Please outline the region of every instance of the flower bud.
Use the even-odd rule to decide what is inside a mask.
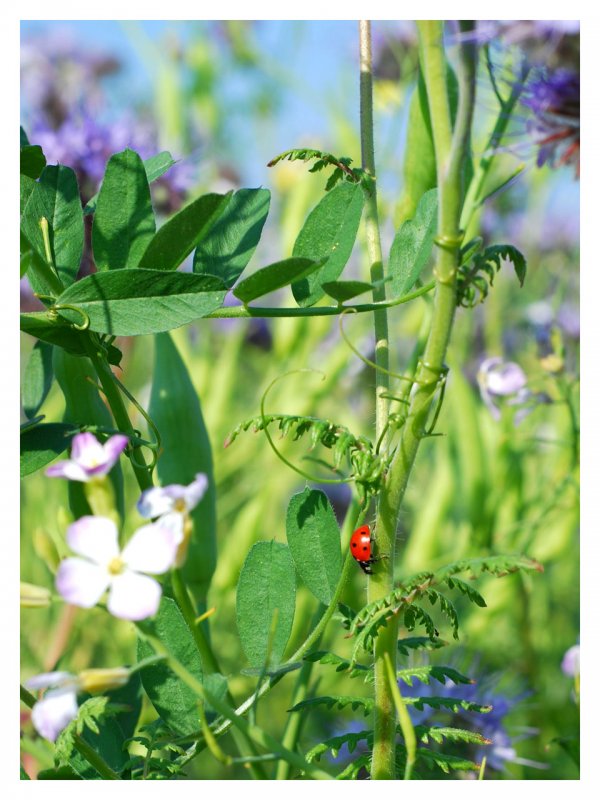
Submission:
[[[51,595],[50,590],[29,583],[21,582],[20,585],[20,606],[25,607],[33,608],[40,607],[49,607],[51,600]]]
[[[127,668],[121,667],[109,668],[89,669],[81,671],[78,675],[78,684],[81,690],[91,693],[100,693],[124,686],[129,681],[130,672]]]

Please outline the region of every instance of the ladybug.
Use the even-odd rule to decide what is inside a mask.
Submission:
[[[370,529],[368,525],[363,525],[353,532],[350,541],[350,550],[352,555],[359,565],[365,574],[372,574],[371,566],[377,559],[372,556],[372,541]]]

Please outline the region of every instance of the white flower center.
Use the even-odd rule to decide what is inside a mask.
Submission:
[[[109,573],[114,576],[121,574],[125,568],[125,562],[118,556],[112,559],[108,564],[107,568]]]

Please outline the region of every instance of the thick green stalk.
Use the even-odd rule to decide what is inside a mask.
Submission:
[[[393,563],[395,533],[400,506],[421,439],[426,435],[428,417],[443,374],[444,360],[452,326],[456,304],[456,276],[458,251],[461,240],[459,224],[462,201],[461,168],[468,148],[474,97],[475,62],[470,44],[461,47],[460,95],[454,136],[452,131],[446,79],[446,63],[443,45],[443,23],[439,21],[417,22],[420,38],[422,67],[426,85],[435,147],[439,195],[439,210],[437,243],[439,251],[435,269],[436,287],[431,326],[425,350],[416,374],[416,386],[397,450],[380,497],[376,526],[379,550]],[[395,743],[396,727],[393,697],[385,675],[384,654],[389,653],[391,664],[395,665],[397,624],[388,624],[377,638],[375,647],[376,703],[372,779],[395,779]],[[388,574],[381,578],[382,585],[388,586]],[[372,583],[381,573],[377,570]],[[383,548],[384,541],[389,550]]]
[[[378,754],[377,763],[381,765],[386,764],[385,768],[372,771],[372,778],[393,780],[394,746],[396,724],[394,703],[385,671],[385,656],[390,659],[395,669],[396,655],[397,623],[392,619],[377,639],[375,647],[374,678],[375,710],[374,715],[374,747]],[[360,108],[362,167],[375,179],[373,117],[373,83],[370,21],[359,21],[360,63]],[[384,453],[386,448],[389,401],[385,396],[389,389],[389,350],[387,309],[374,310],[376,382],[376,439]],[[372,602],[386,596],[393,588],[395,526],[379,523],[379,518],[376,530],[378,552],[389,557],[382,560],[368,581],[368,601]],[[371,281],[382,281],[384,275],[380,239],[377,207],[376,184],[374,180],[365,204],[365,226],[371,277]],[[385,284],[381,283],[379,288],[373,291],[373,301],[385,301]]]

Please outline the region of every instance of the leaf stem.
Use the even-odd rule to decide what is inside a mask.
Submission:
[[[114,376],[104,356],[103,348],[99,344],[94,334],[84,335],[82,339],[88,355],[96,371],[117,426],[119,430],[131,437],[137,437],[128,415],[125,405]],[[142,491],[151,487],[153,483],[151,473],[146,464],[142,449],[139,445],[131,445],[130,462],[139,486]]]

